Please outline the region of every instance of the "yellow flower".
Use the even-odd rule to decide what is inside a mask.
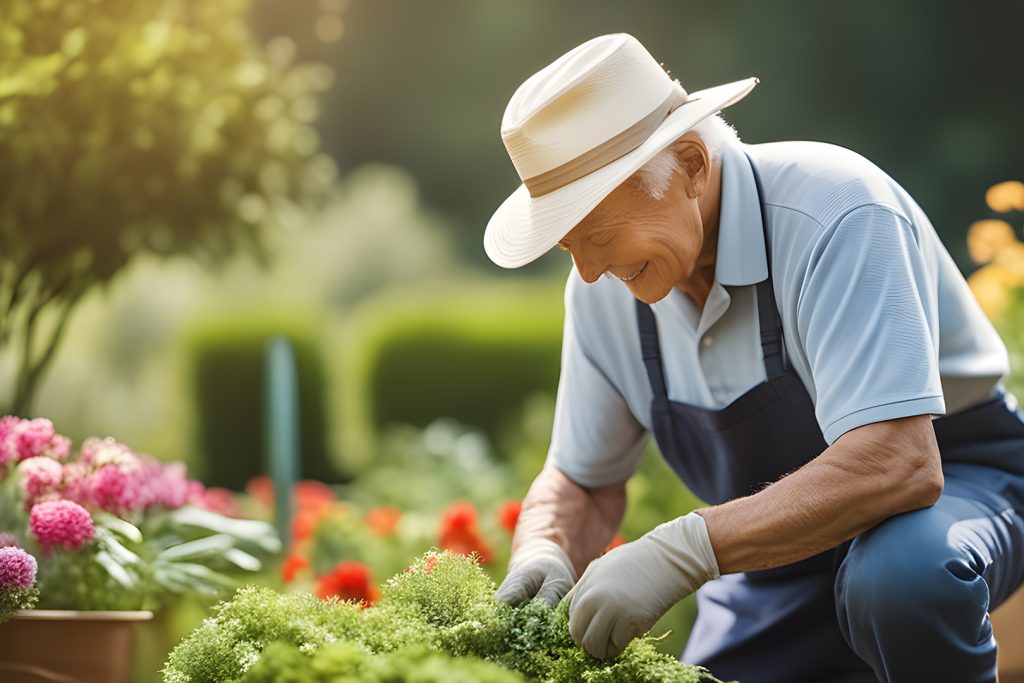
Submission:
[[[977,263],[986,263],[996,258],[1000,251],[1014,244],[1020,244],[1017,239],[1012,228],[1007,222],[999,220],[983,220],[972,223],[967,234],[967,244],[970,257]]]
[[[993,263],[1005,269],[1013,276],[1014,280],[1011,286],[1015,287],[1024,286],[1024,243],[1016,241],[1007,245],[997,252],[993,260]]]
[[[990,320],[996,321],[1003,315],[1009,302],[1009,290],[1019,278],[1011,272],[999,265],[987,265],[977,270],[968,277],[967,281],[975,297]]]
[[[1015,210],[1024,211],[1024,183],[1017,181],[1006,181],[992,186],[986,193],[986,202],[993,211],[1003,213]]]

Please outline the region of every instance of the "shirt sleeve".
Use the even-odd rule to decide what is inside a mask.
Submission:
[[[634,417],[621,394],[593,360],[579,335],[572,303],[571,284],[566,290],[566,309],[561,358],[561,370],[558,387],[551,443],[548,454],[548,461],[581,486],[594,487],[616,484],[626,481],[634,472],[647,440],[647,431]]]
[[[937,296],[915,228],[905,216],[886,205],[870,204],[853,209],[821,233],[814,244],[797,305],[797,324],[815,386],[817,420],[829,446],[847,431],[866,424],[913,415],[946,413],[938,366],[938,344],[939,334]]]

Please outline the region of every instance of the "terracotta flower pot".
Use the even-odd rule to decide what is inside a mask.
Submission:
[[[151,619],[154,613],[147,611],[83,611],[29,610],[19,612],[9,621],[0,625],[0,679],[6,683],[131,683],[132,677],[134,623]]]

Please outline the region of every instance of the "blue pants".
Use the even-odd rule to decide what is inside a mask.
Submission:
[[[698,596],[700,615],[682,660],[703,664],[722,680],[738,679],[742,683],[913,683],[917,682],[992,683],[996,680],[996,646],[988,614],[1013,593],[1024,579],[1024,476],[979,464],[948,463],[944,465],[945,489],[935,506],[895,516],[839,547],[832,560],[832,569],[765,583],[752,581],[745,575],[728,575],[706,585]]]
[[[946,477],[944,493],[934,506],[894,517],[854,539],[839,567],[834,586],[836,612],[841,633],[853,651],[869,664],[879,680],[898,683],[914,681],[955,681],[959,683],[987,683],[996,681],[996,645],[988,615],[1024,582],[1024,520],[1021,516],[1024,478],[980,465],[949,464],[944,467]]]

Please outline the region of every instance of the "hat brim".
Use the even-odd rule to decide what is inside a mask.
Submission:
[[[554,191],[536,198],[532,197],[523,184],[503,202],[489,220],[484,237],[484,247],[489,259],[503,268],[518,268],[535,260],[547,252],[617,187],[645,163],[699,122],[745,97],[758,83],[758,78],[749,78],[691,93],[687,102],[670,113],[662,123],[639,147],[598,169]]]

